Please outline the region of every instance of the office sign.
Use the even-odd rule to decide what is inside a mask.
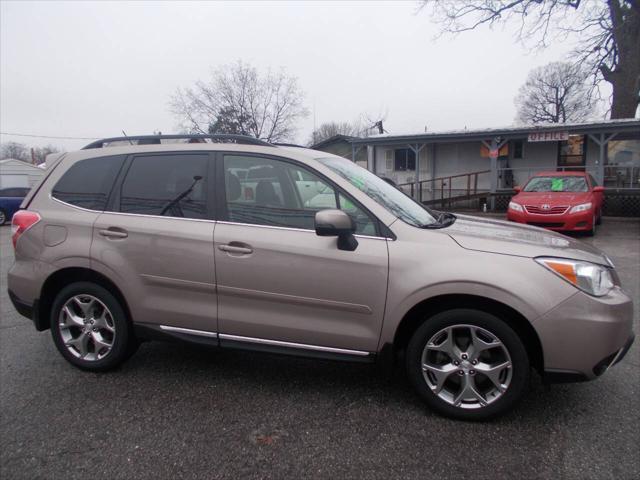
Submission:
[[[557,131],[553,132],[532,132],[528,134],[528,142],[538,142],[561,141],[567,141],[569,138],[569,132],[565,131]]]

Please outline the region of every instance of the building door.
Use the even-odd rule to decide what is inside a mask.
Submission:
[[[586,163],[586,137],[582,135],[570,135],[568,140],[558,142],[558,170],[569,171],[584,171]]]

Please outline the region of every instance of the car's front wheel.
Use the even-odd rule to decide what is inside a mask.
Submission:
[[[586,233],[590,236],[595,236],[597,228],[598,223],[599,224],[596,213],[594,212],[592,219],[592,228]]]
[[[504,321],[488,313],[471,309],[456,309],[439,313],[425,321],[415,332],[408,345],[406,359],[408,375],[417,391],[430,407],[439,413],[453,418],[469,420],[482,420],[499,415],[511,409],[523,395],[529,383],[530,365],[526,349],[518,336]]]
[[[55,298],[51,312],[51,333],[56,346],[64,358],[74,365],[82,369],[94,371],[104,371],[115,367],[128,358],[135,351],[136,342],[124,309],[116,298],[107,290],[101,286],[90,282],[77,282],[64,287]]]

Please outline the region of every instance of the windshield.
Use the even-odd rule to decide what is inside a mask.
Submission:
[[[344,178],[357,188],[376,201],[394,215],[407,223],[417,227],[422,227],[436,223],[436,219],[421,205],[399,190],[369,171],[345,159],[334,157],[316,159]]]
[[[578,176],[549,176],[547,177],[535,177],[531,179],[523,189],[524,192],[588,192],[588,186],[584,177]]]

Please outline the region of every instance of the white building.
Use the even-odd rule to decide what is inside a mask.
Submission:
[[[396,135],[385,134],[351,140],[353,158],[365,148],[367,153],[367,168],[380,176],[390,178],[407,193],[427,204],[440,204],[460,202],[478,205],[478,197],[495,207],[498,196],[506,197],[515,185],[523,185],[531,175],[542,171],[571,170],[587,171],[611,194],[633,195],[640,204],[640,119],[630,119],[576,124],[545,125]]]
[[[17,187],[25,187],[30,188],[36,183],[37,183],[44,174],[44,170],[36,166],[17,159],[5,159],[0,161],[0,188]]]

